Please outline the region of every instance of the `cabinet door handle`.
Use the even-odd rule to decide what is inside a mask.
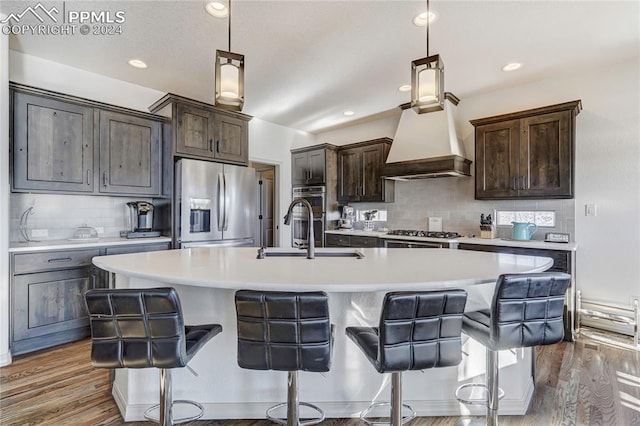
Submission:
[[[210,139],[209,142],[209,151],[212,152],[213,152],[213,139]]]
[[[220,141],[221,140],[216,140],[215,151],[216,153],[220,153],[220,147],[219,149]]]
[[[86,181],[87,185],[90,185],[91,179],[90,181],[91,175],[91,169],[87,169],[86,177]]]
[[[60,258],[52,258],[48,259],[47,263],[55,263],[72,261],[72,258],[70,257],[64,257]]]
[[[108,186],[108,181],[107,172],[105,172],[107,171],[103,172],[103,186]]]
[[[517,190],[517,178],[518,177],[514,176],[512,178],[512,188],[513,190]]]
[[[524,174],[521,178],[522,182],[522,188],[523,190],[526,189],[526,177]]]

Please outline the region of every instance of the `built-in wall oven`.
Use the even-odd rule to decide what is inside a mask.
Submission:
[[[303,198],[307,200],[312,207],[313,213],[313,224],[315,247],[324,247],[325,215],[325,196],[326,188],[323,186],[306,186],[304,187],[294,187],[292,190],[292,198]],[[308,214],[305,207],[299,204],[293,209],[292,228],[292,247],[307,248],[308,218]]]

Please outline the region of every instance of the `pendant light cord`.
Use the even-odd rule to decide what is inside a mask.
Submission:
[[[229,8],[228,17],[228,51],[231,52],[231,0],[229,0],[228,3],[228,10]]]
[[[427,7],[427,15],[426,20],[427,18],[426,31],[426,47],[427,57],[429,57],[429,31],[430,13],[429,0],[426,1]]]

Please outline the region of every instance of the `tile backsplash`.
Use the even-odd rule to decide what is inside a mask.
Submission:
[[[357,203],[351,204],[358,210],[387,209],[387,222],[376,222],[377,227],[385,226],[391,229],[417,229],[428,230],[428,217],[442,217],[443,230],[459,233],[463,235],[474,234],[479,237],[480,214],[493,214],[495,210],[537,210],[554,211],[556,215],[556,226],[552,228],[540,228],[533,239],[542,240],[546,232],[558,232],[569,233],[574,241],[575,223],[574,219],[575,199],[545,200],[474,200],[474,179],[470,178],[445,178],[404,181],[397,181],[395,187],[395,203]],[[497,227],[497,237],[506,238],[511,236],[511,227]],[[355,228],[362,228],[362,223],[357,223]]]
[[[130,201],[143,200],[153,202],[147,198],[139,198],[95,196],[51,194],[11,193],[10,198],[10,241],[23,241],[19,229],[21,215],[30,207],[33,207],[33,214],[29,216],[27,223],[30,237],[32,230],[47,230],[48,235],[44,237],[32,237],[37,240],[59,240],[72,237],[75,228],[84,224],[94,227],[100,227],[105,230],[101,237],[119,237],[120,231],[128,229],[129,214],[126,203]]]

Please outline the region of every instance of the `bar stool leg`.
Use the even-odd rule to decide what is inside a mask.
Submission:
[[[491,350],[487,348],[486,353],[486,381],[488,393],[487,394],[487,426],[498,426],[498,402],[500,397],[499,394],[499,374],[498,351]]]
[[[394,426],[400,426],[403,424],[402,409],[403,404],[402,401],[402,372],[392,372],[391,395],[391,424]]]
[[[160,408],[159,406],[160,416],[159,423],[163,426],[172,426],[172,386],[171,369],[164,369],[160,369]]]
[[[288,371],[288,384],[287,407],[287,426],[299,426],[299,412],[298,379],[298,371]]]

